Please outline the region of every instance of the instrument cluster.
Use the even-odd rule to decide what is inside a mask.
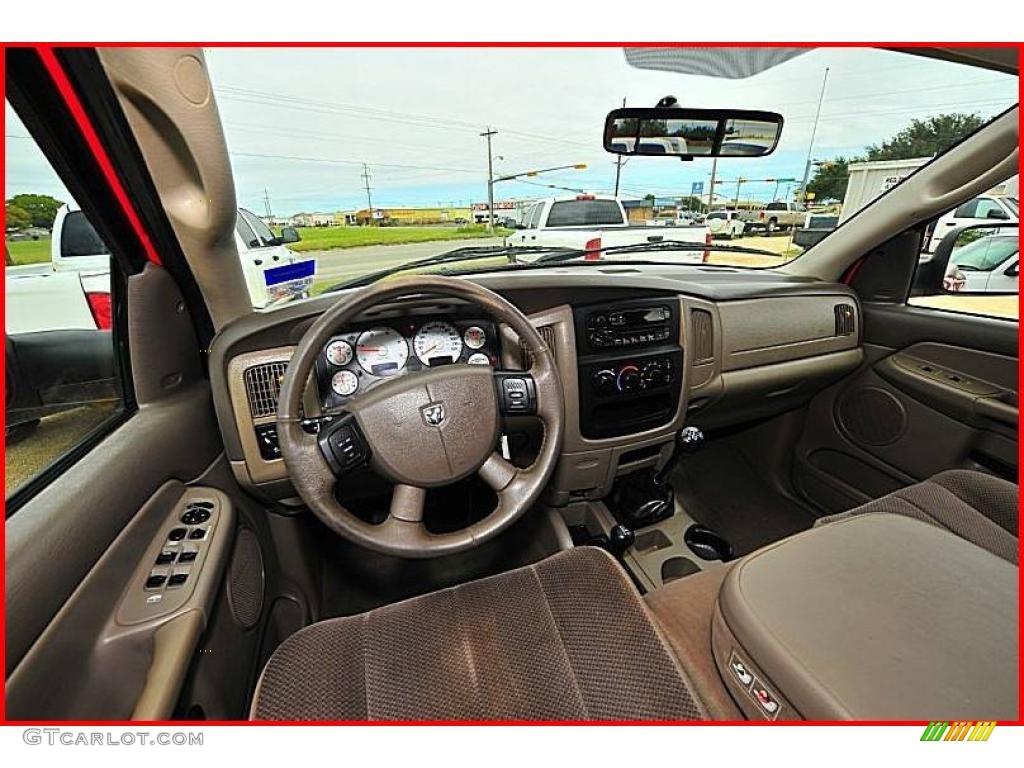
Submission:
[[[317,379],[322,403],[325,408],[342,406],[351,398],[392,377],[433,367],[462,363],[498,367],[500,350],[495,325],[489,320],[425,317],[378,324],[340,332],[328,341],[317,360]]]

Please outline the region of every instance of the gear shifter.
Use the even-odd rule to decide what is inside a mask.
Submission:
[[[617,483],[611,495],[609,506],[617,520],[632,529],[640,528],[670,517],[674,510],[674,491],[667,479],[684,455],[693,454],[704,443],[704,434],[697,426],[683,428],[676,436],[674,453],[659,472],[644,470],[630,474]]]
[[[698,451],[703,444],[705,439],[704,433],[698,426],[686,426],[676,436],[674,453],[662,468],[655,476],[654,482],[659,485],[667,483],[668,476],[675,468],[683,456],[690,455]]]

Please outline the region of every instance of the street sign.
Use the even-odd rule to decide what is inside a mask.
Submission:
[[[698,196],[703,193],[704,185],[704,181],[699,181],[691,183],[691,195]]]

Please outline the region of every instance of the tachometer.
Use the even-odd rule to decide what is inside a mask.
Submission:
[[[452,363],[457,362],[462,353],[463,345],[462,339],[456,328],[449,323],[441,321],[432,321],[423,325],[415,335],[413,343],[414,351],[421,362],[427,366]]]
[[[394,375],[405,367],[409,353],[407,341],[394,329],[387,327],[377,327],[362,333],[358,338],[356,346],[356,359],[361,368],[368,373],[380,376]]]

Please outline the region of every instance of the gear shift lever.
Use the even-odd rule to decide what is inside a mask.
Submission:
[[[705,439],[704,432],[697,426],[686,426],[676,436],[674,453],[659,472],[655,475],[654,482],[658,485],[664,485],[670,473],[676,467],[683,456],[693,454],[702,446]]]

